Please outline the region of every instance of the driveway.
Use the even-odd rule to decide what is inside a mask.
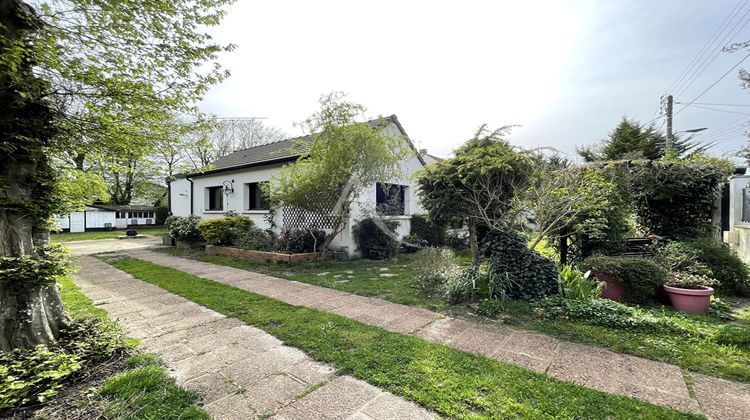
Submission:
[[[153,236],[144,236],[146,237],[131,239],[105,239],[78,241],[64,242],[64,245],[71,249],[73,255],[88,255],[107,252],[121,251],[141,249],[159,245],[161,244],[161,238]]]

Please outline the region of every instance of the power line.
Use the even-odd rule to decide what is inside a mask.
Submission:
[[[735,130],[744,128],[745,124],[750,120],[747,117],[743,116],[709,133],[708,138],[709,140],[718,138],[726,135]]]
[[[709,51],[711,46],[724,30],[731,20],[733,20],[739,11],[745,4],[749,0],[740,0],[734,8],[719,26],[719,27],[714,33],[709,40],[690,62],[686,68],[682,71],[678,77],[665,92],[670,92],[678,87],[679,85],[695,66],[700,59]]]
[[[701,105],[720,106],[724,106],[745,107],[750,107],[750,104],[737,104],[717,103],[711,103],[697,102],[693,102],[693,105]],[[677,104],[684,104],[681,102],[674,102]]]
[[[739,29],[735,30],[740,24],[750,13],[750,9],[749,8],[735,24],[721,41],[716,45],[715,50],[708,56],[707,56],[695,71],[693,77],[676,93],[676,97],[682,95],[706,70],[722,51],[720,47],[727,44],[730,41],[750,22],[750,20],[746,20],[744,24]]]
[[[686,104],[686,106],[691,106],[689,107],[696,108],[710,110],[721,112],[734,114],[741,115],[749,115],[750,117],[750,113],[745,113],[715,108],[697,105],[695,103],[691,104]],[[680,102],[675,102],[678,103]]]
[[[682,108],[673,115],[676,115],[683,111],[686,108],[691,105],[711,89],[733,71],[749,57],[750,57],[750,54],[748,54],[742,58],[742,59],[710,85],[692,100]]]

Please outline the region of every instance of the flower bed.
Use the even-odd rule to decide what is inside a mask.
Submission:
[[[329,251],[323,253],[319,252],[305,253],[297,253],[293,254],[269,252],[243,249],[239,248],[210,245],[206,245],[206,253],[210,255],[220,255],[248,261],[259,262],[273,262],[296,263],[322,260],[331,258],[333,253]]]

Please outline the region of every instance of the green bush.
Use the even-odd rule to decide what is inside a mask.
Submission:
[[[291,253],[307,253],[320,251],[325,242],[326,234],[322,230],[316,229],[293,229],[288,232],[288,237],[286,241],[286,250]]]
[[[711,230],[715,199],[719,193],[721,185],[726,177],[732,173],[733,165],[725,160],[698,155],[688,159],[659,161],[633,166],[631,170],[631,189],[638,218],[641,224],[657,235],[673,238],[692,238],[704,236]]]
[[[229,215],[224,217],[200,221],[197,226],[201,235],[209,245],[226,246],[234,246],[239,237],[250,230],[254,227],[254,222],[249,218],[245,216],[233,215]]]
[[[709,238],[697,238],[687,242],[686,245],[698,251],[697,259],[707,267],[710,271],[710,276],[720,282],[719,290],[723,293],[730,294],[747,294],[750,290],[750,271],[747,264],[738,256],[736,252],[723,243],[715,241]]]
[[[275,252],[281,250],[279,243],[276,237],[267,231],[251,227],[251,228],[240,233],[235,237],[233,246],[239,248],[251,250],[270,252]]]
[[[416,287],[422,292],[430,296],[436,296],[442,294],[442,286],[445,281],[445,273],[458,267],[455,261],[455,254],[451,249],[445,248],[440,248],[426,247],[416,252],[411,261],[411,264],[417,274],[416,277]]]
[[[469,248],[469,243],[467,235],[462,235],[455,231],[447,234],[446,239],[445,245],[455,250],[459,251],[464,250]]]
[[[171,216],[166,219],[165,224],[169,230],[170,236],[180,241],[193,243],[200,242],[204,240],[198,228],[198,225],[200,221],[200,217],[193,215],[188,216]]]
[[[516,232],[509,230],[491,232],[486,235],[482,243],[482,253],[487,259],[487,292],[490,298],[499,296],[525,300],[544,297],[558,293],[558,271],[554,263],[537,252],[528,248],[526,239]]]
[[[447,223],[439,223],[432,221],[427,217],[423,215],[412,215],[411,218],[410,236],[424,240],[429,246],[440,247],[446,245],[447,229]]]
[[[660,265],[658,261],[652,259],[637,257],[611,256],[594,256],[583,261],[582,265],[585,269],[590,270],[596,275],[606,275],[623,284],[627,289],[624,299],[631,302],[641,303],[653,300],[656,295],[657,288],[663,285],[667,280],[668,271]]]
[[[155,210],[155,223],[158,225],[163,225],[168,217],[169,217],[169,208],[165,206],[158,206]]]
[[[399,247],[399,243],[395,238],[395,232],[398,226],[398,222],[393,220],[384,220],[380,219],[376,222],[373,218],[365,218],[354,225],[353,230],[354,237],[363,258],[374,259],[385,259],[394,257],[398,253]]]

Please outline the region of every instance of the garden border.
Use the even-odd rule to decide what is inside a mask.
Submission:
[[[219,246],[215,245],[206,245],[206,253],[210,255],[218,255],[230,257],[253,262],[272,262],[297,263],[329,259],[333,257],[333,252],[329,251],[324,252],[300,253],[290,254],[271,252],[244,249],[240,248]]]

